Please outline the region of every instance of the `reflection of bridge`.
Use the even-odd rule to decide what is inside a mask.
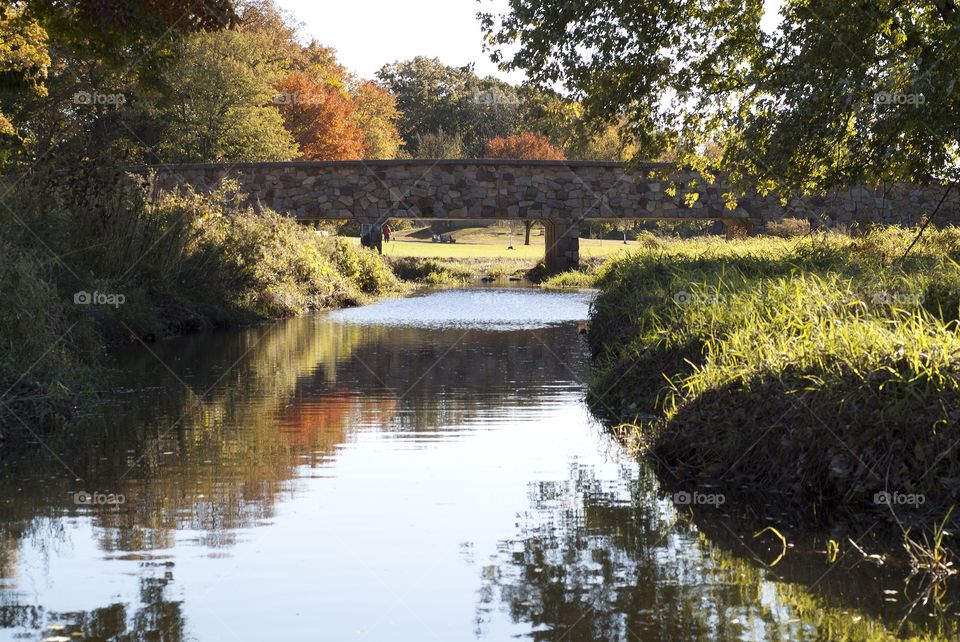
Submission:
[[[663,163],[649,163],[626,167],[620,163],[579,161],[446,160],[401,160],[397,161],[312,161],[271,163],[193,164],[131,168],[135,172],[156,172],[155,187],[162,189],[188,184],[199,190],[208,189],[224,178],[236,179],[254,207],[265,206],[304,220],[355,219],[372,224],[389,218],[542,220],[546,230],[546,266],[556,271],[577,265],[579,258],[579,222],[586,220],[659,219],[722,219],[731,235],[747,234],[753,224],[788,216],[811,219],[825,216],[835,222],[913,222],[906,219],[928,213],[941,195],[943,189],[888,185],[881,190],[855,188],[812,199],[794,199],[782,207],[777,196],[750,195],[736,200],[725,196],[727,185],[706,182],[700,174]],[[957,219],[959,196],[948,204],[940,220]]]

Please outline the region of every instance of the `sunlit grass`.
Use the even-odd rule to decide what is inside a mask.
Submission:
[[[854,239],[836,235],[817,235],[801,240],[759,238],[738,242],[707,240],[661,243],[610,263],[601,273],[590,340],[600,363],[593,386],[596,408],[622,421],[651,418],[649,442],[660,458],[690,473],[735,479],[804,497],[842,499],[836,505],[868,501],[876,490],[926,493],[944,503],[959,489],[960,461],[948,446],[960,436],[960,340],[956,320],[960,314],[959,230],[932,231],[904,262],[899,261],[915,231],[888,229]]]

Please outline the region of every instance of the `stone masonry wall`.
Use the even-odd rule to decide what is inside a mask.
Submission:
[[[201,191],[213,187],[223,178],[236,179],[254,207],[267,207],[305,220],[356,218],[375,221],[389,217],[411,218],[492,219],[496,218],[562,220],[638,218],[677,219],[740,219],[755,224],[792,216],[826,224],[915,223],[933,210],[945,190],[940,186],[894,185],[875,190],[857,187],[822,196],[792,199],[784,208],[776,196],[747,195],[730,210],[724,197],[725,184],[705,185],[697,173],[651,162],[629,171],[622,164],[578,161],[418,160],[414,161],[363,161],[203,164],[130,168],[137,173],[154,173],[154,187],[166,190],[186,183]],[[960,223],[960,193],[953,194],[944,204],[937,221]]]

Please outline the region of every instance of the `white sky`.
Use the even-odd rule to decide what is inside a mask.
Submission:
[[[305,39],[312,38],[337,50],[339,62],[363,78],[373,78],[377,70],[385,64],[399,60],[407,60],[418,55],[439,58],[448,65],[461,66],[473,62],[479,76],[494,75],[515,83],[525,80],[523,72],[507,74],[502,73],[482,50],[483,33],[476,15],[480,10],[501,13],[508,5],[507,0],[408,0],[401,2],[394,0],[276,0],[277,4],[305,25],[302,30]]]
[[[508,5],[508,0],[384,0],[276,0],[277,4],[304,24],[302,32],[305,39],[313,38],[322,44],[336,48],[339,61],[353,72],[364,78],[373,78],[377,70],[385,64],[421,55],[440,58],[447,65],[460,66],[473,62],[479,76],[493,75],[518,84],[526,78],[522,72],[502,73],[482,50],[483,36],[476,14],[481,10],[502,13]],[[770,30],[776,25],[776,13],[783,0],[764,0],[766,12],[763,28]]]

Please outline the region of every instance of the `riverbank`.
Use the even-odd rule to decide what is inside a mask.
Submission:
[[[296,315],[309,311],[356,305],[406,289],[382,258],[341,239],[326,238],[284,216],[240,208],[229,185],[207,196],[171,193],[152,200],[139,193],[114,193],[90,180],[59,190],[19,186],[20,194],[10,209],[3,209],[4,224],[0,228],[0,277],[8,300],[0,312],[0,333],[6,345],[0,361],[0,384],[5,392],[0,407],[0,429],[4,453],[65,422],[80,399],[99,387],[109,346],[136,340],[149,344],[161,337],[212,327],[226,327]]]
[[[930,230],[905,259],[900,260],[916,231],[887,228],[856,239],[823,233],[798,240],[758,238],[735,242],[716,240],[665,241],[608,264],[600,273],[589,338],[596,365],[589,398],[594,410],[612,422],[630,426],[626,436],[651,459],[688,483],[759,489],[779,495],[816,519],[835,511],[927,524],[941,521],[960,496],[960,455],[957,451],[960,414],[960,249],[960,229]]]

